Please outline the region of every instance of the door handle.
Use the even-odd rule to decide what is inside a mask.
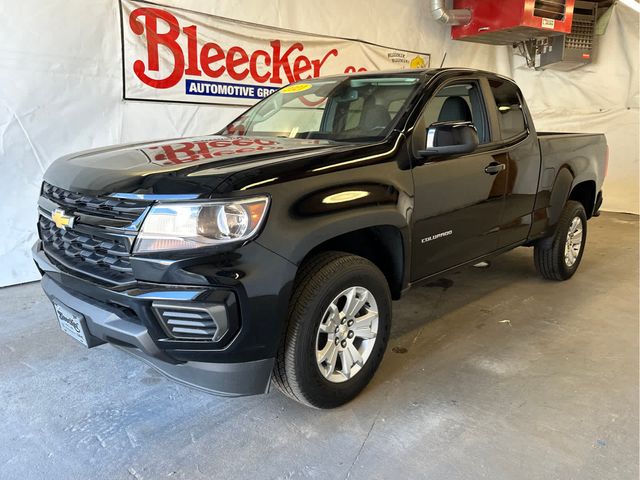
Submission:
[[[484,170],[487,174],[491,175],[495,175],[502,171],[506,169],[506,165],[504,164],[499,163],[495,162],[493,162],[486,166]]]

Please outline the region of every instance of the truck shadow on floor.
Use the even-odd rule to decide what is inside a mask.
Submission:
[[[487,268],[466,267],[460,270],[451,272],[414,286],[403,298],[393,304],[394,315],[390,342],[392,343],[414,330],[427,327],[434,321],[449,316],[451,313],[474,304],[478,304],[478,314],[485,307],[491,308],[494,302],[489,296],[504,289],[516,289],[519,285],[531,282],[545,282],[538,277],[533,264],[532,250],[522,248],[493,259]],[[466,321],[473,323],[476,318],[469,317]],[[551,287],[553,282],[547,282]]]
[[[425,360],[441,358],[441,350],[458,346],[460,355],[473,355],[480,348],[488,348],[494,353],[512,349],[512,337],[503,335],[507,330],[528,335],[535,329],[535,337],[556,334],[560,323],[555,318],[553,308],[545,298],[545,292],[556,292],[558,288],[571,288],[574,302],[581,302],[580,295],[590,295],[574,287],[580,283],[580,277],[589,278],[585,267],[572,281],[559,283],[544,280],[538,276],[533,263],[533,249],[520,248],[492,260],[489,268],[478,268],[470,267],[449,273],[413,287],[400,301],[394,302],[393,309],[394,315],[390,339],[381,367],[363,394],[376,391],[384,383],[396,381],[401,370],[411,370],[416,365],[425,366]]]

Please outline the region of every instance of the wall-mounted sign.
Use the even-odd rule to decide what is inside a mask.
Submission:
[[[251,105],[287,84],[320,76],[361,71],[430,67],[430,54],[390,48],[359,41],[303,33],[253,24],[138,0],[121,0],[123,56],[124,99],[136,100],[243,105]]]

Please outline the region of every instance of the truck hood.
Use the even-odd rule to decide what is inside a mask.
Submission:
[[[275,164],[362,148],[363,144],[348,144],[329,141],[280,138],[224,136],[210,136],[176,139],[114,146],[90,150],[62,157],[53,163],[45,172],[44,180],[53,185],[72,191],[96,195],[118,193],[155,194],[196,194],[204,197],[215,192],[227,177],[240,171],[260,169]]]

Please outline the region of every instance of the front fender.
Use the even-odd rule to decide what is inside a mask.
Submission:
[[[327,241],[345,234],[372,227],[390,226],[398,228],[402,235],[406,252],[408,247],[409,237],[409,222],[408,217],[411,213],[411,208],[404,212],[400,211],[397,205],[385,205],[356,208],[328,214],[301,219],[291,223],[283,240],[279,245],[273,244],[265,244],[263,238],[256,240],[262,245],[272,250],[298,266],[311,250]]]

